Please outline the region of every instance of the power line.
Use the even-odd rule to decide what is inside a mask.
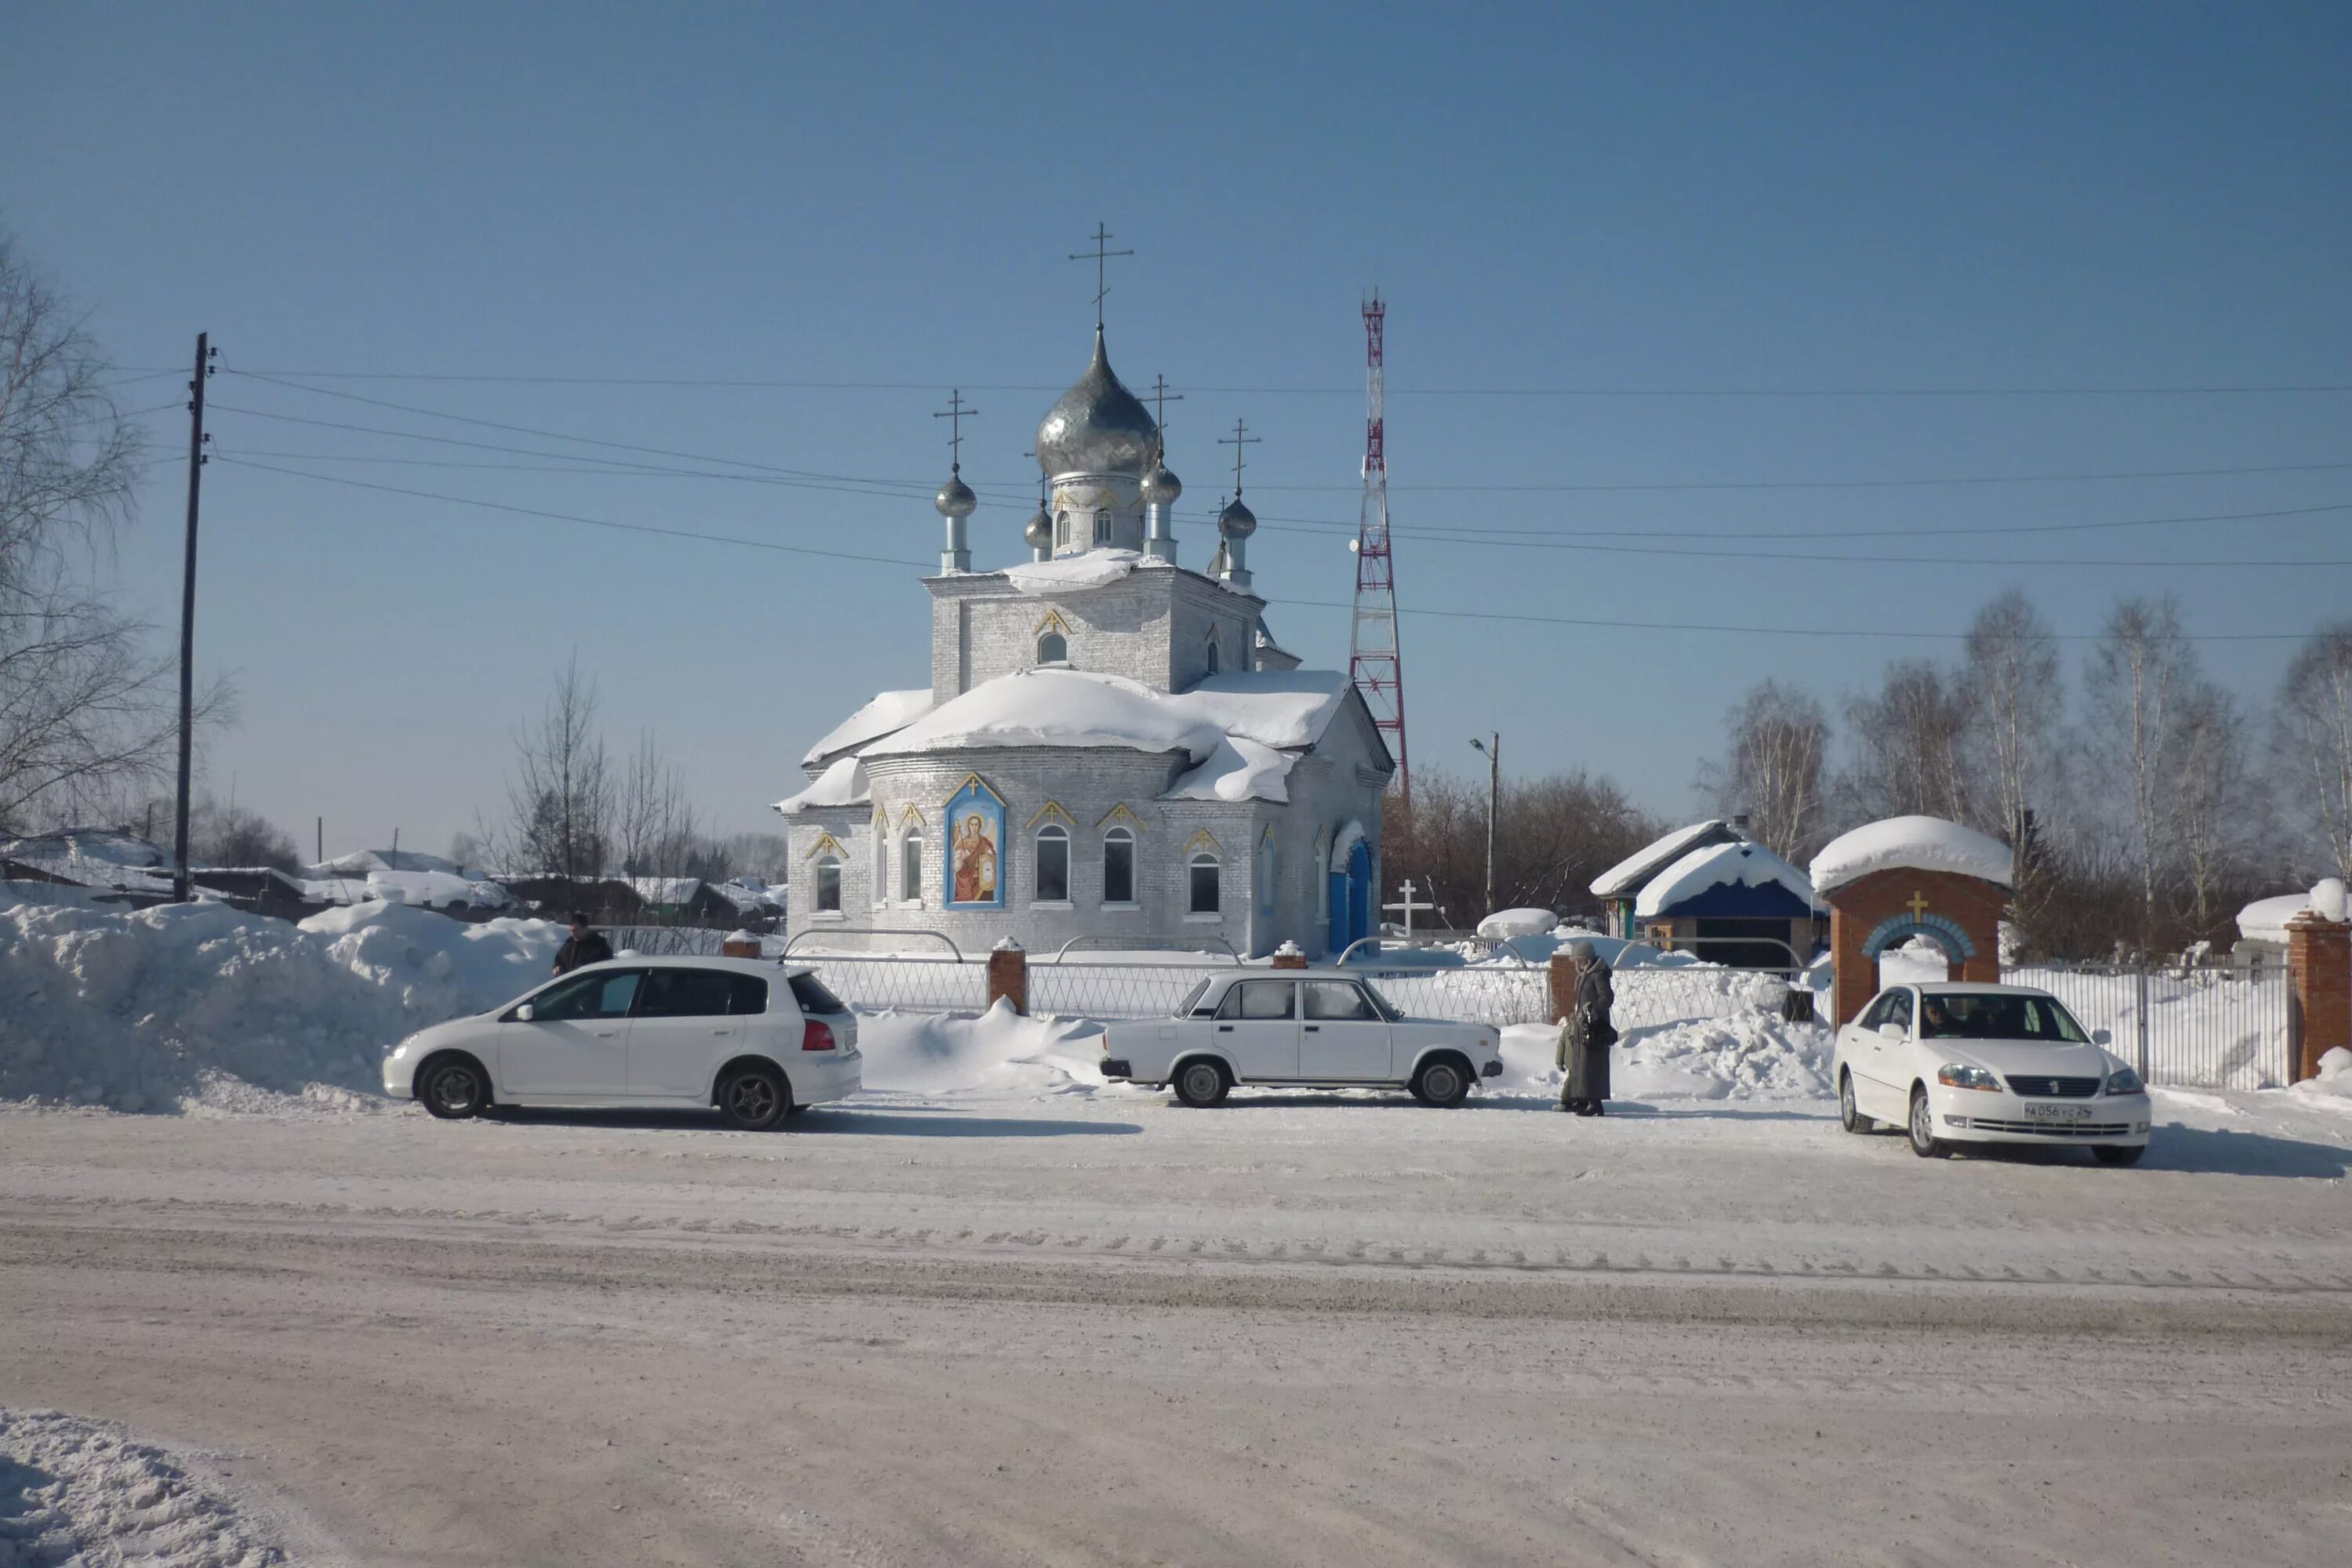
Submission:
[[[1428,484],[1391,486],[1391,490],[1451,493],[1597,493],[1929,488],[2243,476],[2260,474],[2352,470],[2352,463],[2256,465],[2204,468],[2092,471],[2071,473],[1943,477],[1921,479],[1685,481],[1519,484]],[[1292,492],[1352,492],[1357,487],[1339,485],[1261,484],[1258,489]]]
[[[1485,397],[1809,399],[2163,396],[2343,394],[2352,391],[2352,384],[2238,384],[2048,386],[1849,386],[1843,387],[1536,385],[1403,387],[1389,389],[1391,395]],[[937,383],[928,381],[559,375],[481,373],[354,372],[310,369],[269,369],[240,372],[257,378],[382,382],[833,391],[935,391]],[[1361,390],[1348,385],[1199,386],[1196,391],[1218,395],[1358,395]],[[1062,384],[958,383],[969,391],[1055,393],[1066,390]]]

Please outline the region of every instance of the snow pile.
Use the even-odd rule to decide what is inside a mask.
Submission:
[[[1809,871],[1814,890],[1822,897],[1878,871],[1897,868],[1939,871],[1980,879],[2005,887],[2013,886],[2014,860],[2011,847],[1981,833],[1945,820],[1923,816],[1909,816],[1881,820],[1853,830],[1830,842],[1813,859]]]
[[[1278,749],[1300,749],[1317,744],[1351,688],[1344,671],[1297,668],[1223,673],[1206,677],[1177,699],[1222,730]]]
[[[518,900],[500,884],[436,869],[374,869],[356,877],[342,875],[301,879],[299,884],[306,899],[317,903],[348,906],[377,902],[446,909],[455,907],[487,909],[512,907]]]
[[[1721,1018],[1685,1019],[1659,1026],[1628,1028],[1611,1053],[1612,1099],[1673,1100],[1816,1101],[1828,1098],[1833,1036],[1820,1025],[1786,1023],[1771,1014],[1746,1010]],[[1504,1075],[1493,1084],[1506,1090],[1557,1094],[1560,1079],[1554,1064],[1558,1030],[1550,1026],[1519,1025],[1503,1030]]]
[[[1477,936],[1500,941],[1542,935],[1551,932],[1559,923],[1557,915],[1549,910],[1532,908],[1514,908],[1489,914],[1477,924]]]
[[[1254,799],[1287,804],[1286,778],[1293,763],[1293,757],[1244,738],[1223,738],[1206,760],[1180,777],[1162,799],[1213,799],[1237,802]]]
[[[72,829],[32,838],[20,838],[0,843],[0,859],[74,884],[124,892],[169,895],[174,889],[168,856],[158,847],[134,836],[109,829]]]
[[[823,737],[803,758],[803,766],[814,766],[845,751],[854,751],[905,727],[929,711],[933,704],[933,691],[929,688],[881,692]]]
[[[563,931],[551,922],[504,919],[472,925],[402,905],[373,903],[326,911],[295,926],[214,904],[167,905],[136,912],[24,904],[0,910],[0,1099],[40,1098],[152,1112],[204,1105],[240,1109],[261,1094],[305,1096],[319,1104],[375,1090],[382,1055],[400,1038],[424,1026],[501,1005],[544,977]]]
[[[801,792],[773,804],[775,811],[791,816],[811,809],[863,805],[870,800],[870,786],[863,761],[855,754],[846,754],[834,761],[815,781]]]
[[[1087,1021],[1025,1018],[1013,1011],[1008,1000],[1001,999],[979,1017],[939,1014],[887,1012],[859,1015],[858,1047],[864,1060],[861,1081],[867,1089],[914,1094],[935,1094],[971,1089],[1060,1093],[1105,1086],[1100,1071],[1101,1026]]]
[[[2317,1078],[2294,1084],[2294,1090],[2299,1094],[2339,1098],[2352,1101],[2352,1050],[2338,1046],[2328,1050],[2319,1058]]]
[[[1635,916],[1643,920],[1654,917],[1717,886],[1737,885],[1756,888],[1778,885],[1811,909],[1819,908],[1812,883],[1799,869],[1761,846],[1744,841],[1706,846],[1685,853],[1643,886],[1636,900]]]
[[[258,1568],[288,1560],[257,1521],[245,1518],[231,1500],[190,1474],[184,1461],[160,1447],[132,1439],[119,1427],[49,1411],[0,1410],[0,1564],[140,1564],[158,1568]]]
[[[1039,595],[1105,586],[1122,579],[1142,563],[1144,556],[1132,550],[1105,548],[1041,562],[1021,563],[1000,569],[1003,574],[1024,594]]]
[[[1596,877],[1588,888],[1594,896],[1603,898],[1622,896],[1639,887],[1656,868],[1668,864],[1698,847],[1731,835],[1730,825],[1720,819],[1711,819],[1680,828],[1654,841]]]

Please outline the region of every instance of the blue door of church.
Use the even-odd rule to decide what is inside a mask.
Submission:
[[[1343,869],[1335,868],[1332,873],[1329,903],[1332,918],[1330,945],[1335,954],[1344,952],[1349,944],[1371,934],[1371,871],[1368,847],[1360,840],[1349,848]]]

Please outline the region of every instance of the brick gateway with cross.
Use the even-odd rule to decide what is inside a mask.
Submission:
[[[1945,868],[1895,865],[1877,869],[1822,893],[1832,912],[1831,944],[1836,970],[1832,1022],[1841,1026],[1855,1017],[1879,989],[1878,959],[1884,952],[1923,937],[1943,952],[1957,980],[1992,983],[2000,981],[1999,923],[2013,894],[2011,888],[2000,882]]]

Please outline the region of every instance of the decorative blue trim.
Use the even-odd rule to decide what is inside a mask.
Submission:
[[[1938,946],[1951,962],[1963,962],[1977,955],[1977,948],[1964,928],[1949,917],[1930,913],[1916,918],[1905,914],[1887,919],[1872,931],[1863,944],[1863,954],[1874,962],[1886,948],[1922,934]]]

